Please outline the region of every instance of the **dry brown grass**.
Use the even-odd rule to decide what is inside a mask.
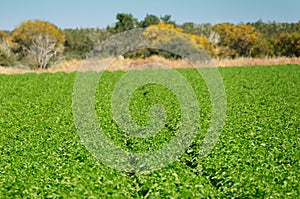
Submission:
[[[192,66],[189,63],[183,60],[170,60],[157,56],[153,56],[145,59],[119,59],[112,61],[112,59],[107,59],[88,62],[89,61],[77,60],[73,60],[65,61],[48,69],[41,70],[39,69],[37,70],[23,69],[15,67],[0,67],[0,74],[12,74],[35,73],[41,73],[48,72],[52,73],[59,72],[64,72],[68,73],[81,70],[82,64],[86,70],[95,70],[97,71],[105,69],[110,70],[108,71],[122,70],[126,71],[132,69],[157,68],[188,68]],[[212,59],[213,63],[218,67],[241,66],[258,66],[275,65],[292,64],[296,64],[300,65],[300,58],[292,58],[281,57],[277,58],[249,58],[227,59]],[[111,64],[107,68],[105,67],[107,64]],[[104,67],[98,67],[102,65]]]
[[[247,58],[227,59],[215,59],[213,60],[216,66],[220,67],[237,66],[262,66],[277,65],[292,64],[296,64],[300,65],[300,57],[291,58],[285,57],[280,57],[276,58]]]
[[[24,69],[13,67],[6,67],[0,66],[0,74],[22,74],[26,73],[35,72],[32,70]]]

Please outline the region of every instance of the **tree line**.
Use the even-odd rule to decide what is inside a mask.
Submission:
[[[178,42],[176,35],[159,35],[159,29],[160,28],[167,29],[184,34],[191,39],[191,43],[195,48],[200,47],[204,49],[213,57],[225,58],[250,57],[276,57],[280,56],[293,57],[300,57],[300,21],[293,23],[264,22],[261,20],[251,23],[242,23],[238,24],[226,23],[217,24],[213,25],[209,23],[199,24],[188,22],[182,24],[178,24],[173,20],[171,15],[157,16],[150,14],[147,15],[140,21],[131,14],[123,13],[118,13],[116,16],[117,23],[102,29],[96,28],[61,29],[49,22],[38,20],[30,20],[22,22],[19,26],[12,31],[0,31],[0,65],[5,66],[13,66],[18,63],[34,68],[47,68],[59,61],[73,59],[85,59],[90,52],[103,41],[115,34],[137,28],[145,28],[145,36],[149,38],[155,33],[164,44]],[[157,49],[140,49],[134,52],[127,53],[124,57],[137,58],[144,58],[155,54],[169,58],[178,58],[177,55]]]

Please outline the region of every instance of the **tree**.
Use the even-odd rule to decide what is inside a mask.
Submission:
[[[32,67],[41,68],[45,68],[49,67],[51,62],[58,58],[59,53],[63,51],[63,43],[65,39],[64,33],[54,25],[48,22],[37,20],[32,21],[30,20],[24,22],[12,32],[12,40],[14,43],[14,51],[17,55],[19,60],[24,61],[26,60]]]
[[[265,36],[266,35],[260,34],[257,40],[256,41],[255,45],[253,46],[253,50],[251,56],[254,57],[263,57],[261,58],[268,57],[274,57],[276,54],[276,46],[275,41],[273,38]]]
[[[138,20],[134,18],[132,14],[120,13],[118,13],[116,17],[116,18],[118,21],[115,26],[114,31],[114,33],[118,33],[123,32],[127,30],[133,29],[137,27],[138,21]]]
[[[280,52],[279,52],[281,56],[285,56],[292,57],[297,56],[295,57],[300,57],[300,33],[298,32],[294,32],[289,34],[285,33],[282,33],[279,37],[277,41],[277,44],[279,48]]]
[[[170,15],[163,15],[165,16],[161,16],[160,19],[160,20],[166,24],[173,24],[175,26],[176,25],[175,21],[173,21],[171,20],[172,16]]]
[[[56,47],[56,43],[50,35],[48,34],[42,35],[44,34],[40,34],[34,37],[31,44],[27,50],[28,57],[31,63],[32,64],[38,68],[44,69],[47,68],[50,61],[53,58],[58,55],[59,50],[60,49]]]
[[[183,28],[183,32],[193,35],[199,36],[203,38],[207,38],[209,42],[213,44],[217,44],[219,42],[219,38],[220,36],[216,31],[214,27],[209,23],[198,25],[191,22],[187,22],[182,25],[181,28]]]
[[[6,31],[0,31],[0,65],[3,66],[13,66],[15,62],[15,59],[13,53],[11,51],[10,42],[10,33]]]
[[[100,29],[86,28],[82,28],[80,29],[65,29],[64,31],[65,37],[64,50],[64,54],[67,59],[85,59],[90,52],[104,40],[109,36],[108,32],[106,32]]]
[[[224,24],[220,24],[216,25],[216,29],[218,33],[220,36],[218,47],[219,55],[223,57],[229,57],[234,58],[242,56],[249,57],[251,57],[255,46],[260,34],[254,27],[250,25],[246,25],[242,24],[237,26],[232,24],[226,23]]]
[[[147,14],[143,21],[142,21],[139,23],[140,27],[145,28],[151,25],[155,25],[159,23],[160,21],[160,20],[157,16],[153,15],[151,15]]]
[[[194,30],[196,25],[192,22],[186,22],[182,24],[181,27],[185,32],[190,33]]]
[[[279,37],[281,33],[287,33],[300,32],[300,21],[299,21],[296,23],[281,23],[273,21],[274,22],[268,22],[266,23],[261,20],[257,20],[259,21],[252,23],[248,23],[248,24],[253,26],[259,31],[266,36],[274,39]]]
[[[7,31],[0,30],[0,39],[6,39],[10,37],[10,33]]]
[[[182,51],[182,54],[186,54],[193,49],[203,49],[207,51],[210,55],[214,55],[215,53],[213,44],[209,42],[208,38],[198,36],[198,35],[183,33],[183,29],[172,24],[167,24],[164,22],[160,22],[156,25],[148,26],[143,34],[150,42],[153,47],[158,48],[161,46],[163,50],[163,47],[169,45],[178,52]],[[163,52],[162,55],[167,58],[178,58],[177,56],[169,53]],[[159,54],[162,52],[158,53]]]

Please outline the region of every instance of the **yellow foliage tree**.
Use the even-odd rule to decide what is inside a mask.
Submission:
[[[200,48],[201,48],[205,49],[209,54],[213,56],[214,54],[215,56],[216,52],[214,45],[210,42],[209,43],[209,39],[205,37],[201,37],[197,35],[189,34],[187,35],[191,38],[196,48],[199,44]]]
[[[152,45],[154,46],[159,43],[165,42],[169,42],[175,38],[180,38],[182,33],[183,29],[176,27],[172,24],[167,24],[161,21],[156,25],[152,25],[146,28],[146,30],[144,33],[144,37],[145,35],[147,39],[150,39]],[[172,31],[160,31],[164,29],[170,30]]]
[[[41,68],[45,68],[49,66],[50,61],[56,57],[58,53],[63,51],[63,44],[65,40],[65,35],[61,30],[51,23],[39,20],[29,20],[24,22],[12,32],[12,41],[14,44],[14,52],[18,55],[20,59],[24,59],[24,56],[28,58],[30,63],[36,67]]]
[[[222,24],[220,24],[216,25],[216,30],[220,35],[220,39],[218,49],[218,54],[223,57],[231,57],[233,58],[242,56],[249,57],[247,56],[252,56],[253,51],[254,53],[256,43],[260,35],[259,31],[258,31],[251,25],[244,25],[244,24],[236,26],[237,25],[226,23]]]
[[[177,41],[183,40],[196,49],[198,48],[206,50],[210,55],[215,55],[215,50],[213,44],[209,42],[210,41],[206,38],[191,34],[183,33],[183,29],[175,26],[174,24],[167,24],[163,22],[160,22],[156,25],[152,25],[145,29],[144,36],[151,41],[151,45],[156,47],[159,43],[163,45],[167,43],[171,43],[175,46]],[[184,48],[184,46],[177,46],[180,47]],[[180,45],[180,43],[177,44]],[[163,31],[166,30],[168,31]]]
[[[12,37],[13,41],[17,43],[27,45],[25,44],[30,44],[33,39],[38,35],[42,34],[51,36],[53,39],[57,40],[57,46],[61,45],[65,40],[65,36],[63,32],[54,25],[48,22],[39,20],[27,20],[29,21],[22,22],[20,26],[13,30]]]

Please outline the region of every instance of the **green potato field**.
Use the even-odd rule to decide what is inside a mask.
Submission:
[[[0,198],[289,198],[294,199],[299,197],[300,139],[300,65],[279,65],[275,66],[229,67],[219,69],[226,91],[227,104],[225,124],[216,146],[205,158],[198,155],[210,121],[211,105],[208,90],[204,81],[195,69],[178,69],[194,89],[200,107],[199,131],[194,141],[182,156],[164,168],[143,174],[138,174],[112,169],[93,157],[80,140],[74,121],[72,109],[73,88],[77,73],[56,73],[0,75]],[[99,124],[113,143],[126,150],[140,152],[154,151],[170,142],[180,125],[180,104],[172,92],[161,85],[151,84],[140,87],[134,92],[129,105],[132,119],[138,124],[144,125],[150,122],[149,112],[151,105],[162,104],[166,113],[166,124],[156,135],[147,139],[132,137],[121,130],[114,121],[110,103],[114,87],[125,72],[117,71],[115,72],[104,72],[96,91],[95,109]]]

